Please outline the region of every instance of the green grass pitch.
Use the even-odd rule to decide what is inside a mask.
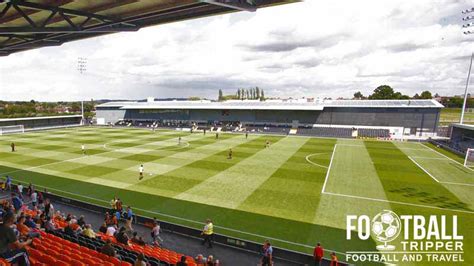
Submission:
[[[466,251],[474,250],[473,239],[466,236],[474,232],[474,171],[463,167],[461,158],[428,144],[401,142],[385,142],[339,139],[258,135],[223,134],[216,141],[214,133],[204,134],[162,130],[154,132],[142,129],[82,127],[0,136],[0,176],[11,175],[16,180],[33,183],[59,194],[104,205],[115,195],[134,208],[137,213],[201,229],[203,220],[213,218],[218,233],[260,242],[268,238],[277,246],[310,253],[316,242],[321,241],[327,250],[334,250],[342,253],[349,250],[375,250],[376,241],[346,240],[346,214],[361,214],[374,215],[385,209],[404,214],[458,214],[459,232],[465,236],[464,246]],[[468,262],[474,263],[474,253],[468,251],[463,255]],[[144,163],[145,173],[143,180],[139,180],[138,167]],[[16,143],[17,152],[10,152],[10,142]],[[81,144],[86,145],[87,155],[82,155]],[[227,159],[230,147],[233,151],[233,159]],[[264,146],[267,140],[271,142],[269,149]],[[178,145],[178,137],[183,139]]]

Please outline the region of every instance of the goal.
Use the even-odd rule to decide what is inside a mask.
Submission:
[[[464,162],[464,166],[470,168],[474,167],[474,148],[468,148],[466,152],[466,154]]]
[[[24,126],[22,125],[14,125],[10,126],[0,126],[0,135],[10,134],[19,133],[24,133]]]

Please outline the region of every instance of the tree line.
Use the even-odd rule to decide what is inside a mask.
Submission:
[[[30,117],[62,115],[66,115],[81,114],[81,102],[38,102],[34,100],[30,101],[0,101],[0,118],[7,118]],[[88,101],[84,103],[84,111],[85,117],[93,117],[93,112],[95,109],[95,105],[94,101]]]
[[[374,90],[372,94],[365,96],[359,91],[358,91],[353,95],[355,100],[356,99],[369,99],[374,100],[393,99],[397,100],[406,99],[432,99],[433,97],[431,92],[429,91],[425,91],[421,92],[421,94],[416,93],[413,97],[403,94],[400,92],[394,90],[394,89],[387,85],[383,85],[378,87]]]
[[[421,92],[420,94],[417,93],[411,97],[396,91],[388,85],[383,85],[378,87],[374,90],[372,94],[365,96],[359,91],[353,94],[354,98],[352,99],[393,99],[397,100],[404,99],[427,99],[440,98],[440,103],[446,107],[455,108],[462,108],[463,102],[463,97],[456,96],[450,97],[440,97],[437,93],[433,95],[431,92],[426,90]],[[474,98],[468,97],[467,104],[468,108],[474,108]]]
[[[219,88],[218,101],[233,100],[257,100],[264,101],[265,97],[264,90],[259,88],[260,87],[256,87],[254,88],[245,89],[243,88],[237,89],[236,93],[234,94],[228,95],[224,95],[222,90],[220,89]]]

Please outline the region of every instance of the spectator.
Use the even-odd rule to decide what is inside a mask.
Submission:
[[[101,233],[106,234],[107,232],[107,226],[106,222],[104,222],[99,229],[99,233],[100,231]]]
[[[82,234],[89,238],[93,238],[92,239],[96,238],[96,234],[95,233],[92,229],[91,225],[86,223],[85,228],[82,232]]]
[[[263,255],[261,261],[261,265],[264,266],[269,266],[273,265],[273,260],[272,256],[273,250],[269,241],[267,239],[264,243],[262,250]]]
[[[77,224],[81,227],[84,227],[86,224],[85,219],[83,215],[81,215],[78,221],[77,220]]]
[[[17,190],[19,194],[19,196],[22,200],[23,198],[23,194],[22,196],[23,190],[23,186],[20,182],[17,186]]]
[[[119,197],[116,201],[116,206],[115,206],[117,211],[119,211],[121,213],[123,209],[123,204],[121,200],[120,199]]]
[[[20,197],[19,197],[13,193],[11,195],[12,198],[11,201],[16,213],[17,213],[18,215],[21,210],[22,205],[23,207],[23,202]]]
[[[46,211],[44,211],[46,216],[49,217],[53,217],[54,213],[55,213],[54,211],[54,207],[52,203],[51,203],[49,199],[46,199],[45,201],[45,205],[44,210]]]
[[[330,266],[339,266],[338,259],[334,251],[333,253],[332,251],[331,255],[331,259]]]
[[[37,227],[36,223],[35,223],[30,215],[26,215],[25,220],[25,225],[32,229],[36,229]]]
[[[46,217],[46,221],[44,225],[44,227],[47,233],[48,232],[53,232],[57,230],[58,230],[52,220],[51,217]]]
[[[108,226],[106,233],[107,236],[114,236],[116,232],[117,229],[115,225],[112,225]]]
[[[44,206],[44,202],[43,193],[40,191],[37,192],[38,196],[38,206],[39,208],[43,208]]]
[[[206,220],[206,225],[205,225],[201,234],[203,237],[202,245],[205,245],[206,241],[208,244],[208,248],[212,248],[213,234],[213,224],[211,220],[209,219]]]
[[[195,261],[197,265],[198,266],[205,266],[206,260],[202,254],[198,254],[196,258],[195,257]]]
[[[177,266],[187,266],[188,264],[186,262],[186,256],[181,256],[181,257],[180,261],[175,265]]]
[[[38,205],[38,193],[34,190],[33,190],[30,195],[32,205],[35,209]]]
[[[162,240],[159,235],[161,230],[160,227],[160,225],[155,218],[153,226],[151,233],[151,236],[153,240],[152,239],[153,243],[151,244],[158,246],[160,246],[161,242],[163,242],[163,238]]]
[[[116,204],[117,200],[115,196],[114,197],[110,202],[111,210],[111,211],[113,214],[116,210]]]
[[[111,243],[110,239],[107,239],[105,242],[104,247],[103,245],[100,251],[100,252],[104,254],[112,257],[116,257],[117,256],[116,252]]]
[[[314,257],[315,265],[319,266],[321,265],[324,253],[324,252],[323,248],[322,248],[320,243],[318,242],[316,247],[315,247],[313,255],[314,255]]]
[[[127,236],[125,227],[121,227],[119,231],[116,235],[115,237],[117,241],[117,242],[121,243],[125,245],[128,245],[129,237]]]
[[[133,232],[133,236],[131,240],[132,243],[143,246],[145,245],[145,242],[141,236],[138,236],[138,234],[135,230],[135,232]]]
[[[12,185],[12,181],[11,177],[7,175],[6,182],[6,184],[5,189],[10,191],[12,190],[11,185]]]
[[[29,185],[27,189],[27,195],[31,197],[32,192],[33,194],[34,189],[33,185],[31,184],[33,183],[29,183]]]
[[[36,232],[24,224],[26,219],[25,216],[20,216],[16,225],[17,229],[20,234],[21,237],[27,238],[31,238],[40,237],[40,233],[38,232]]]
[[[145,257],[143,253],[139,253],[141,254],[138,254],[137,258],[134,264],[134,266],[145,266],[150,265],[146,262]]]
[[[67,235],[74,236],[76,235],[76,232],[73,227],[73,224],[70,220],[67,225],[64,229],[64,231]]]
[[[209,266],[214,266],[216,265],[214,261],[214,259],[212,255],[209,255],[207,259],[206,265]]]
[[[12,264],[18,264],[19,266],[30,265],[29,258],[25,246],[31,244],[32,240],[30,239],[24,242],[19,242],[12,227],[15,219],[15,215],[11,212],[7,212],[3,218],[3,223],[0,227],[0,257],[4,259],[8,262]]]
[[[125,218],[126,220],[125,226],[128,232],[132,232],[133,230],[132,226],[133,216],[133,212],[130,206],[127,206],[127,210]]]

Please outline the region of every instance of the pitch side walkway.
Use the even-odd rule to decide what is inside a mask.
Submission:
[[[260,259],[260,255],[246,251],[228,247],[223,245],[215,244],[213,248],[209,249],[201,245],[200,239],[198,239],[167,231],[163,231],[161,236],[164,240],[163,247],[194,257],[201,253],[205,256],[212,255],[221,262],[221,265],[239,266],[246,265],[258,265]],[[70,213],[78,217],[84,215],[86,222],[92,224],[94,231],[97,231],[104,219],[103,215],[92,211],[67,205],[53,201],[53,203],[55,210],[59,210],[63,213]],[[144,238],[147,243],[151,242],[150,229],[142,225],[134,224],[133,227],[138,234]],[[275,260],[275,265],[289,266],[293,264],[279,260]],[[9,194],[5,192],[0,192],[0,198],[10,199]]]

